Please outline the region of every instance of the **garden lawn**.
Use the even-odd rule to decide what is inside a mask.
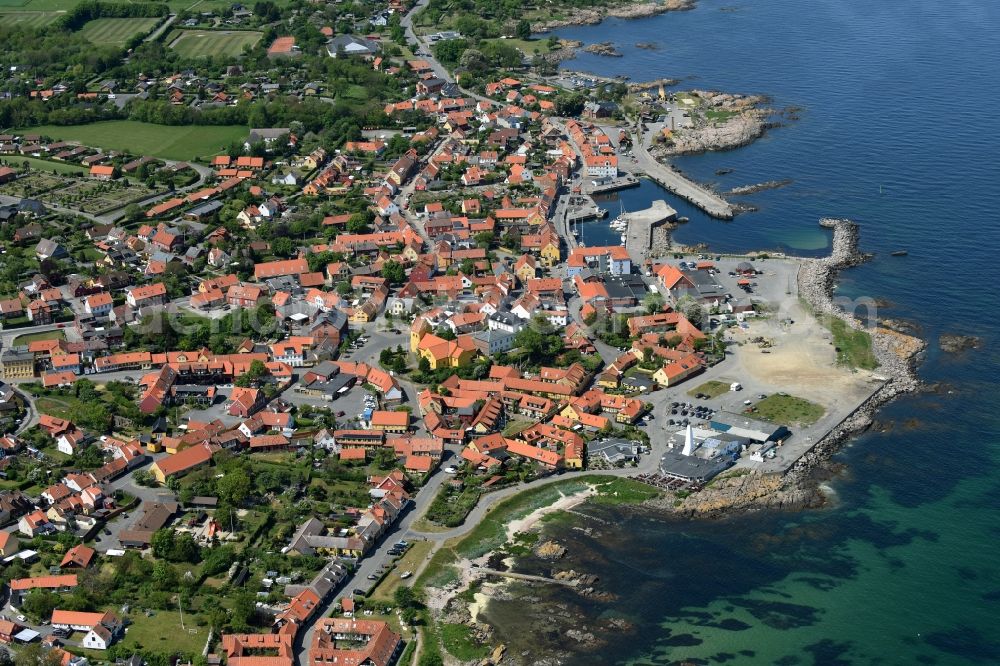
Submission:
[[[180,651],[196,655],[200,654],[206,644],[209,627],[196,625],[197,616],[189,613],[184,614],[184,625],[182,629],[179,613],[176,608],[170,611],[156,610],[152,617],[146,617],[137,604],[133,604],[133,612],[128,615],[133,623],[128,628],[128,632],[121,642],[122,646],[137,649],[141,648],[155,652]],[[103,652],[97,652],[98,659],[107,658]]]
[[[123,46],[137,35],[149,33],[162,19],[158,18],[99,18],[87,22],[79,31],[82,36],[97,46]]]
[[[214,56],[235,57],[242,54],[244,47],[255,45],[262,38],[262,33],[254,31],[222,31],[200,30],[179,30],[172,34],[169,47],[185,57],[193,58]]]
[[[811,425],[824,415],[825,409],[821,406],[804,399],[787,395],[773,394],[761,400],[754,405],[755,409],[754,416],[758,417],[771,422],[781,424],[788,424]]]
[[[693,389],[688,391],[688,395],[694,396],[700,393],[708,395],[710,399],[724,394],[730,391],[730,384],[722,381],[714,380],[710,380]]]
[[[28,345],[30,342],[41,340],[54,340],[65,339],[65,335],[62,329],[42,332],[25,334],[16,337],[13,342],[12,346]]]
[[[26,162],[32,171],[40,171],[48,173],[55,172],[59,174],[83,174],[87,173],[87,169],[77,164],[43,159],[31,157],[25,157],[13,155],[6,155],[3,160],[10,168],[19,169]],[[2,23],[2,18],[0,18],[0,23]]]
[[[66,126],[43,126],[17,129],[13,132],[38,134],[60,140],[77,141],[88,146],[110,150],[126,151],[136,155],[153,156],[171,160],[191,161],[198,157],[207,157],[224,151],[235,141],[243,141],[249,133],[245,126],[169,126],[125,120]]]

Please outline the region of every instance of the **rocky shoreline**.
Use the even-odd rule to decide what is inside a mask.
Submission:
[[[694,126],[689,128],[679,128],[673,131],[669,140],[654,147],[653,153],[657,158],[672,156],[698,154],[710,151],[730,150],[748,145],[764,135],[767,130],[782,125],[774,119],[784,112],[764,106],[771,100],[763,95],[744,95],[713,91],[693,90],[689,92],[704,103],[692,111]],[[729,115],[721,120],[709,116],[708,112]]]
[[[754,194],[763,191],[781,188],[792,184],[793,180],[789,178],[779,180],[775,180],[763,182],[751,185],[735,187],[723,194],[730,196],[738,196]]]
[[[788,510],[822,506],[826,501],[818,482],[829,476],[828,461],[850,437],[861,433],[871,426],[879,409],[897,396],[915,391],[921,386],[914,367],[927,345],[923,340],[880,326],[868,330],[861,321],[838,306],[833,299],[835,281],[841,270],[862,264],[871,257],[859,251],[859,229],[856,223],[845,219],[823,218],[819,225],[833,230],[832,252],[823,259],[803,259],[798,274],[799,295],[812,307],[817,317],[831,316],[839,318],[852,328],[869,332],[872,342],[872,350],[879,364],[879,375],[885,379],[880,387],[859,407],[827,434],[784,475],[757,473],[721,478],[700,492],[692,494],[676,506],[672,496],[650,502],[650,506],[688,517],[723,517],[737,512],[776,509]]]
[[[615,18],[632,19],[648,17],[672,11],[686,11],[694,8],[695,0],[662,0],[651,2],[646,2],[607,7],[601,9],[579,8],[572,8],[572,16],[561,19],[551,19],[532,24],[532,33],[543,33],[563,27],[582,25],[595,25],[600,23],[606,18]]]

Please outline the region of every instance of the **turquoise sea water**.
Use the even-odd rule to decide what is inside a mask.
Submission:
[[[599,648],[580,648],[563,634],[540,636],[534,608],[493,601],[488,611],[500,637],[523,645],[528,635],[540,650],[571,650],[570,663],[889,664],[1000,664],[1000,359],[997,351],[996,282],[993,271],[1000,239],[1000,5],[992,0],[853,0],[804,2],[792,0],[701,0],[693,11],[563,30],[556,34],[590,43],[612,40],[625,55],[619,59],[583,54],[565,67],[633,78],[677,77],[688,87],[770,94],[776,106],[801,106],[801,118],[745,149],[678,159],[685,172],[723,188],[791,177],[793,185],[743,198],[761,209],[728,223],[715,221],[650,185],[622,194],[630,210],[662,197],[692,220],[675,234],[682,243],[706,242],[718,251],[775,248],[806,255],[826,253],[828,238],[816,225],[821,216],[846,216],[862,223],[862,249],[877,253],[875,261],[841,275],[840,293],[888,299],[883,315],[917,321],[931,346],[919,373],[928,383],[945,383],[939,391],[899,399],[879,415],[894,428],[862,435],[837,456],[847,471],[831,483],[836,505],[822,511],[737,517],[722,522],[690,523],[589,507],[604,523],[583,519],[549,526],[550,534],[570,543],[573,565],[597,572],[616,598],[602,602],[555,590],[564,612],[598,623],[614,617],[628,618],[630,631],[607,631]],[[943,331],[981,336],[985,348],[956,356],[937,351],[936,340]],[[655,52],[633,47],[644,40],[661,44]],[[904,259],[887,256],[901,247],[910,251]],[[526,560],[524,568],[548,566]]]

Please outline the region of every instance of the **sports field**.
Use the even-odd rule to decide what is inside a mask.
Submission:
[[[245,126],[167,126],[123,120],[70,126],[42,126],[15,130],[15,133],[26,133],[39,134],[60,140],[77,141],[85,145],[110,150],[127,151],[132,154],[153,156],[165,159],[190,161],[198,157],[208,157],[227,149],[233,141],[244,140],[249,133]]]
[[[157,18],[99,18],[86,23],[80,31],[81,35],[94,44],[100,46],[123,46],[132,38],[139,34],[147,34],[162,20]]]
[[[193,58],[214,56],[233,57],[238,56],[242,53],[245,46],[254,46],[261,38],[263,33],[252,31],[213,31],[191,30],[177,30],[175,39],[171,34],[170,47],[183,56]]]
[[[4,0],[0,0],[0,26],[14,25],[35,28],[42,27],[48,25],[60,16],[61,12],[29,11],[5,11],[10,5],[3,4]]]

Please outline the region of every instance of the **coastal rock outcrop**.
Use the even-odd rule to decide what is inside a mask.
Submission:
[[[741,186],[733,188],[724,194],[731,196],[736,195],[748,195],[768,190],[781,188],[791,184],[794,180],[786,178],[786,179],[768,181],[746,186]]]
[[[954,334],[942,334],[939,338],[938,343],[941,350],[948,353],[957,353],[972,349],[979,349],[981,345],[981,341],[977,336]]]
[[[709,151],[734,149],[751,143],[764,134],[767,129],[776,125],[770,120],[777,112],[763,106],[768,100],[765,96],[743,95],[693,89],[690,94],[701,102],[689,112],[694,126],[675,129],[668,139],[655,148],[655,155],[660,156],[694,154]]]
[[[532,24],[532,31],[536,33],[547,32],[558,28],[575,25],[596,25],[608,17],[631,19],[651,16],[672,11],[682,11],[692,9],[695,5],[694,0],[663,0],[656,2],[627,3],[620,5],[597,9],[587,8],[574,8],[570,15],[565,18],[544,20]]]
[[[566,554],[567,549],[553,541],[549,540],[541,543],[535,548],[535,554],[542,559],[548,559],[552,560],[561,558]]]
[[[622,57],[623,54],[618,50],[612,42],[602,42],[589,45],[582,50],[586,52],[606,57]]]

